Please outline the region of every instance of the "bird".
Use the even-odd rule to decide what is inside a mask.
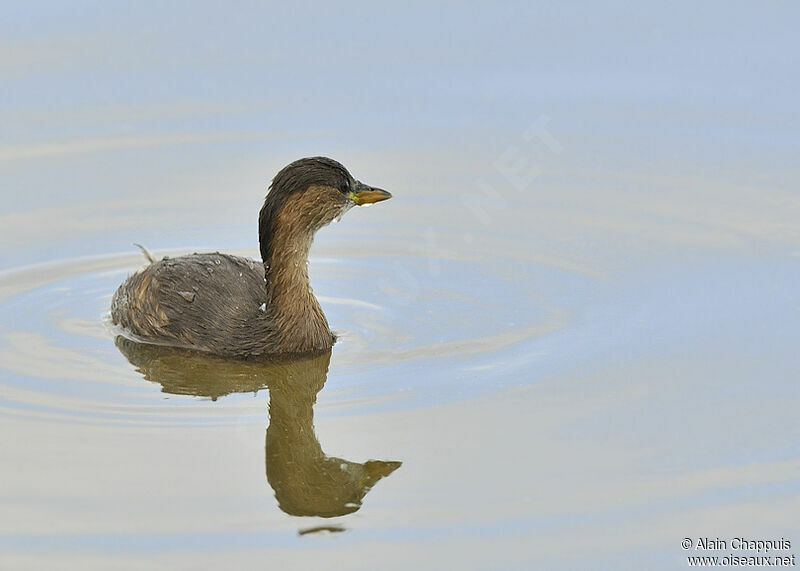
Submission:
[[[261,263],[253,259],[221,253],[200,253],[154,260],[124,281],[112,296],[110,320],[120,334],[134,342],[176,347],[226,358],[245,359],[317,353],[331,350],[336,338],[310,285],[308,274],[308,254],[316,232],[344,214],[352,207],[376,203],[393,197],[390,192],[357,181],[341,163],[326,157],[309,157],[294,161],[279,171],[273,179],[259,214],[258,226]]]

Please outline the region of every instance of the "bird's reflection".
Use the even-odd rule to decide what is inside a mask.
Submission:
[[[216,398],[235,392],[254,392],[267,387],[270,395],[269,418],[265,442],[266,475],[281,509],[290,515],[331,517],[344,515],[359,510],[364,497],[375,484],[398,468],[402,462],[371,460],[361,463],[325,456],[313,428],[313,405],[326,380],[331,352],[303,359],[268,362],[231,361],[172,348],[141,344],[119,336],[116,340],[117,347],[147,380],[159,383],[166,393]]]

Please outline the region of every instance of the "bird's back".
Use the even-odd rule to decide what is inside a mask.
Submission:
[[[163,259],[152,263],[127,279],[114,294],[111,307],[112,323],[121,327],[134,339],[151,343],[183,347],[225,356],[243,357],[256,356],[270,351],[277,341],[264,310],[267,297],[263,264],[250,259],[218,253],[206,253]]]

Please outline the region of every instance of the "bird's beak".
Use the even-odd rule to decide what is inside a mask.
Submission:
[[[390,193],[382,189],[374,188],[364,184],[357,180],[354,189],[354,190],[349,193],[349,197],[357,205],[362,206],[360,205],[370,204],[386,200],[392,197]]]

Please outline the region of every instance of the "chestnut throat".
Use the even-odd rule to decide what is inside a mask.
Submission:
[[[276,339],[282,351],[300,353],[330,349],[333,339],[328,323],[310,285],[308,273],[308,255],[316,229],[297,224],[297,219],[282,220],[280,216],[272,224],[270,246],[264,258],[266,285],[266,314],[274,328]]]

